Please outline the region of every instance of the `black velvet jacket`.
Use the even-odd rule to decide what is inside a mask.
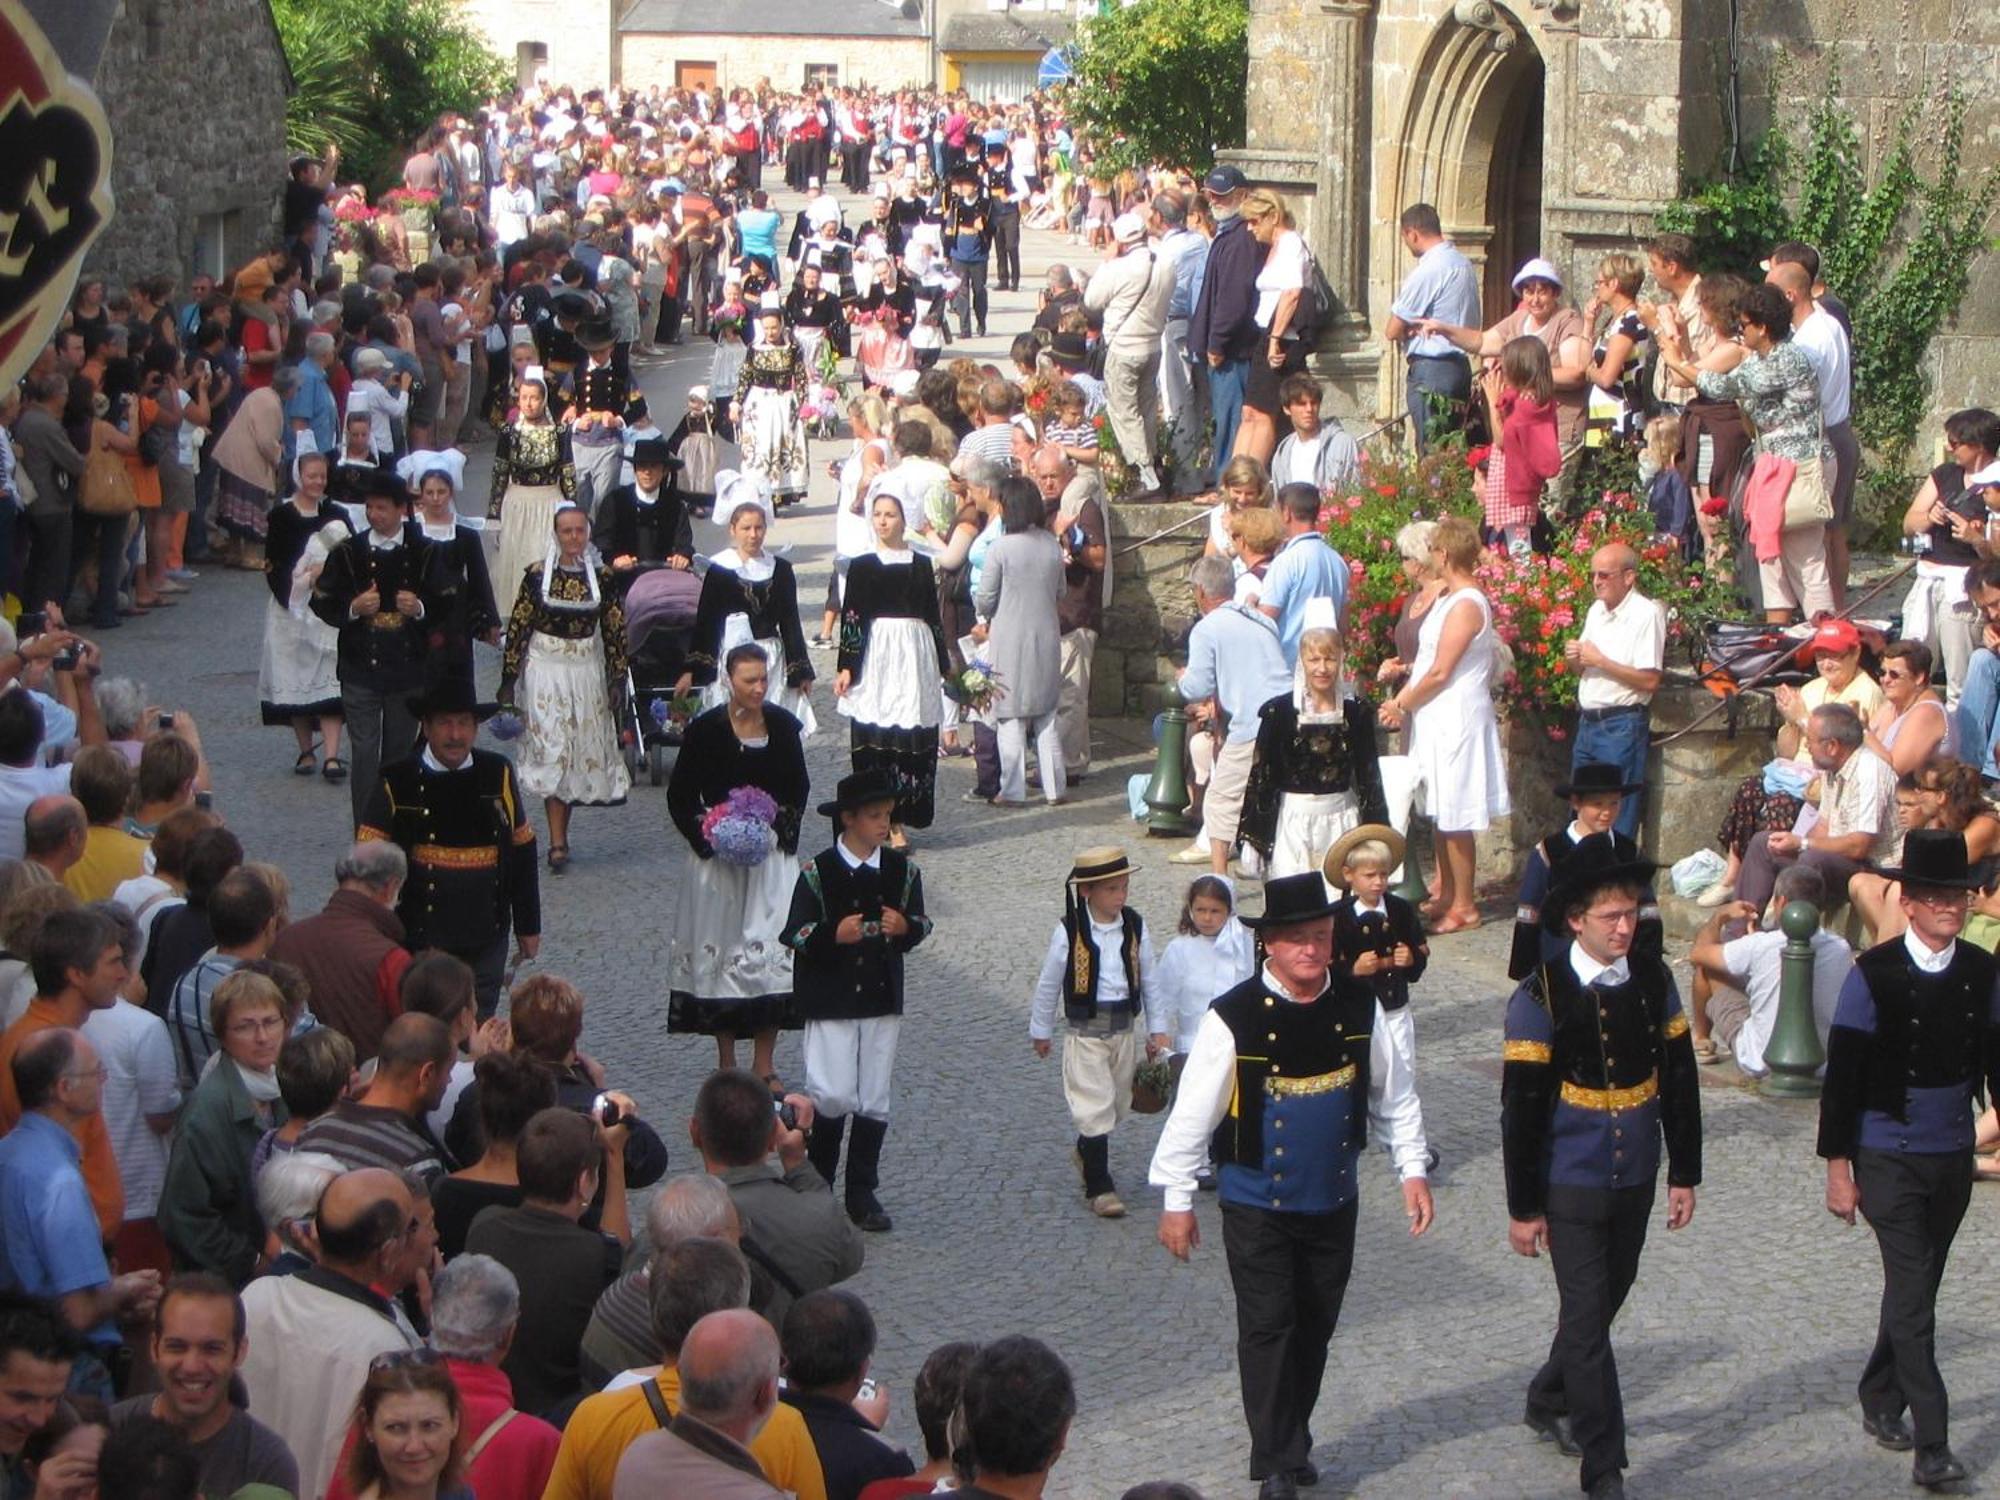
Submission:
[[[309,604],[315,615],[338,631],[337,668],[340,680],[386,693],[414,691],[423,686],[428,642],[427,618],[443,606],[436,592],[432,546],[413,521],[404,525],[402,545],[385,550],[372,547],[369,531],[350,538],[331,551]],[[380,607],[373,616],[351,617],[353,601],[372,587],[380,593]],[[415,594],[424,606],[425,618],[401,615],[396,609],[396,594],[406,591]]]
[[[1337,905],[1334,915],[1334,972],[1351,977],[1354,983],[1368,988],[1385,1011],[1401,1010],[1409,1001],[1409,986],[1423,976],[1429,958],[1425,935],[1415,907],[1401,897],[1385,892],[1383,899],[1385,914],[1358,912],[1351,894]],[[1378,953],[1386,965],[1398,944],[1410,948],[1413,964],[1399,969],[1385,968],[1370,976],[1353,976],[1354,965],[1364,953]]]
[[[1236,1101],[1213,1135],[1211,1146],[1215,1164],[1238,1163],[1257,1169],[1265,1162],[1262,1124],[1267,1078],[1317,1078],[1351,1066],[1356,1070],[1348,1092],[1352,1102],[1352,1146],[1357,1152],[1365,1146],[1375,1000],[1365,987],[1334,983],[1311,1004],[1297,1003],[1269,989],[1260,973],[1223,994],[1210,1007],[1233,1033],[1236,1056]]]
[[[826,849],[805,865],[797,880],[781,940],[796,953],[792,992],[803,1020],[849,1020],[902,1015],[904,1006],[903,955],[929,935],[931,925],[924,912],[921,874],[906,854],[886,847],[880,850],[880,868],[850,866],[837,848]],[[893,939],[878,930],[884,908],[897,909],[909,922],[909,931]],[[858,943],[840,944],[834,935],[843,918],[857,914],[863,918],[863,936]]]
[[[800,622],[795,574],[788,559],[776,558],[771,578],[754,583],[722,564],[712,564],[704,576],[686,664],[695,685],[714,683],[721,668],[721,644],[728,615],[741,612],[747,616],[752,640],[780,639],[787,662],[786,687],[797,688],[814,677]]]
[[[1242,838],[1268,858],[1271,852],[1283,793],[1319,795],[1348,791],[1356,797],[1362,822],[1386,823],[1388,818],[1378,761],[1375,705],[1361,698],[1347,698],[1342,722],[1302,724],[1291,692],[1270,699],[1260,710],[1254,762],[1246,785],[1240,829]]]
[[[732,790],[745,785],[760,787],[778,803],[775,830],[779,846],[789,853],[796,853],[801,821],[810,793],[800,722],[784,710],[768,703],[763,710],[768,743],[755,747],[744,744],[731,727],[727,703],[697,716],[688,726],[668,787],[668,809],[674,824],[700,859],[713,858],[714,851],[702,834],[701,822],[709,809],[727,800]]]

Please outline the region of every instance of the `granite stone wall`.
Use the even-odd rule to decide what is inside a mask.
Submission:
[[[266,0],[124,0],[94,81],[112,128],[115,215],[91,251],[86,272],[120,282],[163,271],[185,284],[190,270],[239,265],[276,238],[286,166],[284,119],[290,76]]]

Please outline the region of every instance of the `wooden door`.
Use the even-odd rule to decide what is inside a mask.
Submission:
[[[717,66],[714,61],[677,61],[675,71],[675,85],[677,89],[691,91],[705,88],[712,96],[716,88]]]

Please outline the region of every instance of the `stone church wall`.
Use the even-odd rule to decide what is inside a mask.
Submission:
[[[185,286],[189,270],[238,265],[275,239],[287,160],[284,121],[289,75],[266,0],[127,0],[112,28],[94,84],[108,115],[113,138],[114,217],[90,252],[87,272],[121,282],[152,273],[170,272]]]

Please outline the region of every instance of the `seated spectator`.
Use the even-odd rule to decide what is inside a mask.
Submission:
[[[88,823],[82,804],[74,797],[66,794],[50,794],[32,801],[24,815],[23,826],[24,861],[31,876],[68,885],[68,875],[82,857],[87,843]]]
[[[514,1274],[489,1257],[467,1255],[446,1267],[434,1283],[432,1294],[433,1341],[463,1401],[464,1480],[479,1500],[540,1500],[560,1442],[560,1433],[544,1421],[516,1409],[510,1379],[499,1367],[513,1339],[520,1311],[520,1290]],[[344,1471],[333,1481],[327,1500],[355,1500]]]
[[[1690,1016],[1698,1061],[1716,1062],[1726,1050],[1746,1077],[1761,1078],[1769,1072],[1763,1058],[1777,1020],[1782,962],[1787,940],[1775,918],[1792,901],[1803,901],[1824,912],[1827,892],[1821,870],[1803,863],[1781,870],[1777,878],[1770,922],[1759,929],[1764,917],[1746,902],[1731,902],[1718,909],[1696,936],[1690,957],[1697,973],[1696,995],[1707,992],[1706,1007]],[[1823,1052],[1840,990],[1853,965],[1853,952],[1845,938],[1816,927],[1811,938],[1813,961],[1813,1018]],[[1720,931],[1728,921],[1746,921],[1752,930],[1724,943]]]
[[[258,1168],[254,1179],[258,1214],[278,1246],[278,1253],[266,1269],[265,1276],[291,1275],[315,1263],[318,1254],[313,1215],[327,1184],[347,1170],[341,1162],[323,1153],[294,1150],[272,1156]]]
[[[786,1295],[774,1298],[773,1316],[781,1318],[790,1298],[843,1281],[860,1270],[864,1254],[862,1237],[826,1184],[805,1158],[805,1131],[810,1125],[810,1103],[802,1096],[786,1096],[799,1114],[799,1129],[787,1129],[773,1110],[771,1091],[748,1071],[729,1069],[711,1073],[698,1092],[689,1134],[707,1172],[725,1183],[743,1221],[770,1258],[774,1275]]]
[[[173,811],[162,820],[150,839],[152,870],[124,883],[113,894],[112,899],[132,915],[139,928],[139,950],[134,966],[135,979],[143,975],[153,932],[162,915],[184,904],[187,886],[185,873],[195,838],[207,829],[219,826],[219,820],[209,811],[190,806]],[[142,978],[137,989],[143,1003],[146,998]]]
[[[522,1408],[539,1413],[558,1412],[582,1393],[577,1353],[595,1301],[621,1272],[623,1245],[630,1237],[623,1180],[623,1123],[607,1124],[558,1106],[535,1114],[521,1134],[516,1161],[523,1199],[518,1207],[488,1207],[475,1218],[464,1243],[468,1252],[491,1256],[512,1271],[526,1290],[516,1340],[505,1364]],[[598,1190],[600,1173],[608,1183],[604,1230],[587,1230],[578,1221]],[[622,1096],[613,1096],[621,1111],[631,1106]]]
[[[119,1317],[147,1315],[159,1295],[160,1277],[150,1269],[114,1276],[103,1252],[103,1239],[80,1168],[79,1127],[99,1113],[104,1072],[90,1043],[71,1027],[51,1027],[23,1040],[9,1061],[9,1073],[23,1112],[16,1127],[0,1142],[0,1275],[6,1286],[56,1303],[69,1324],[86,1341],[70,1388],[108,1401],[112,1394],[110,1370],[120,1343]]]
[[[524,1196],[518,1173],[517,1152],[520,1135],[532,1118],[557,1104],[554,1080],[550,1071],[533,1058],[509,1052],[493,1052],[476,1063],[477,1099],[486,1149],[475,1163],[437,1182],[433,1191],[442,1254],[448,1262],[461,1253],[473,1219],[487,1207],[517,1207]]]
[[[764,1479],[750,1447],[779,1406],[780,1347],[768,1323],[744,1309],[710,1313],[691,1329],[681,1351],[681,1409],[663,1430],[643,1436],[629,1446],[619,1463],[613,1492],[614,1500],[643,1500],[662,1495],[701,1495],[706,1500],[775,1500],[784,1493]]]
[[[9,867],[15,873],[0,910],[0,1028],[11,1026],[24,1014],[35,995],[34,975],[29,959],[35,939],[49,915],[58,910],[76,911],[82,904],[63,886],[29,877],[24,861],[9,861]]]
[[[887,1478],[874,1481],[863,1489],[860,1500],[904,1500],[911,1496],[932,1494],[941,1483],[958,1477],[952,1454],[951,1428],[961,1402],[965,1377],[978,1350],[977,1344],[954,1341],[931,1352],[918,1373],[911,1397],[926,1453],[926,1463],[907,1478]]]
[[[298,1148],[323,1151],[353,1167],[379,1167],[395,1171],[414,1171],[428,1178],[448,1173],[455,1165],[446,1149],[430,1133],[424,1119],[442,1095],[455,1049],[448,1028],[431,1016],[400,1015],[382,1034],[374,1075],[359,1095],[341,1099],[332,1110],[301,1132]]]
[[[63,875],[63,883],[83,901],[110,900],[121,885],[146,873],[147,841],[127,830],[126,817],[133,787],[133,772],[126,759],[110,746],[88,746],[79,752],[72,766],[71,795],[80,804],[88,823],[83,851]]]
[[[907,1454],[878,1436],[889,1404],[886,1392],[874,1390],[864,1404],[857,1405],[876,1345],[876,1325],[864,1302],[850,1291],[823,1288],[794,1301],[787,1313],[780,1333],[788,1384],[783,1399],[804,1416],[825,1476],[829,1500],[857,1500],[863,1488],[876,1479],[903,1477],[915,1471]]]
[[[589,1389],[616,1389],[651,1377],[660,1367],[662,1355],[651,1324],[650,1295],[652,1268],[673,1245],[695,1237],[719,1239],[743,1249],[740,1220],[723,1184],[707,1174],[688,1174],[666,1181],[646,1204],[646,1262],[622,1276],[599,1298],[582,1342],[579,1367]],[[752,1261],[751,1307],[757,1310],[760,1282],[767,1297],[773,1282]]]
[[[586,1397],[571,1414],[543,1500],[611,1500],[620,1460],[635,1440],[668,1425],[682,1398],[678,1362],[687,1332],[712,1312],[743,1308],[749,1287],[749,1268],[740,1252],[722,1241],[696,1238],[682,1241],[653,1264],[649,1290],[652,1327],[664,1361],[656,1375],[638,1384]],[[768,1480],[802,1500],[825,1500],[825,1481],[803,1418],[791,1407],[782,1407],[748,1446]]]
[[[12,1499],[32,1492],[32,1483],[21,1472],[22,1451],[30,1437],[50,1421],[68,1386],[80,1342],[53,1303],[12,1292],[0,1292],[0,1413],[0,1493]]]
[[[187,970],[166,1001],[165,1016],[174,1045],[182,1089],[192,1091],[204,1076],[210,1056],[223,1045],[210,1020],[214,995],[222,983],[246,963],[266,956],[281,926],[270,884],[248,866],[239,866],[219,880],[210,895],[206,909],[215,944]]]
[[[1010,1336],[986,1345],[975,1356],[965,1378],[961,1410],[972,1454],[976,1492],[984,1492],[985,1480],[1006,1482],[1008,1495],[1039,1496],[1065,1446],[1076,1406],[1073,1382],[1064,1362],[1042,1342],[1025,1336]]]
[[[292,1494],[299,1488],[298,1464],[278,1434],[232,1402],[230,1389],[246,1354],[246,1317],[242,1302],[227,1282],[201,1272],[180,1274],[168,1283],[158,1307],[151,1343],[152,1363],[161,1383],[157,1394],[134,1396],[111,1409],[111,1427],[114,1432],[135,1419],[154,1418],[181,1431],[198,1463],[201,1494],[230,1497],[247,1484],[264,1484]]]
[[[353,846],[334,867],[337,887],[319,914],[289,925],[274,944],[271,956],[299,967],[310,985],[315,1019],[347,1035],[364,1061],[377,1055],[385,1028],[400,1012],[400,980],[412,957],[403,945],[404,931],[394,907],[407,874],[407,859],[399,845],[373,839]]]
[[[124,1269],[151,1268],[166,1273],[172,1269],[171,1255],[157,1223],[157,1209],[166,1173],[169,1142],[182,1103],[172,1046],[163,1022],[129,997],[140,984],[132,965],[138,942],[138,925],[123,908],[107,901],[92,904],[115,925],[127,965],[128,982],[112,1006],[90,1012],[81,1030],[97,1050],[106,1070],[103,1113],[124,1196],[124,1219],[113,1247],[113,1259]]]
[[[322,1496],[332,1476],[348,1421],[376,1356],[419,1347],[395,1318],[385,1297],[374,1288],[388,1281],[414,1223],[409,1192],[395,1172],[360,1168],[330,1181],[316,1210],[318,1263],[293,1275],[261,1277],[244,1290],[248,1345],[241,1371],[252,1414],[278,1432],[300,1464],[300,1495]]]
[[[210,1003],[211,1022],[223,1054],[195,1087],[175,1138],[159,1209],[161,1228],[180,1268],[208,1271],[236,1287],[248,1283],[263,1258],[266,1230],[257,1212],[251,1160],[264,1134],[287,1120],[275,1069],[285,1034],[281,992],[266,976],[238,971],[227,976],[214,990]],[[225,910],[218,891],[218,915]]]
[[[114,1006],[127,976],[118,928],[94,907],[51,914],[36,939],[31,961],[38,994],[20,1019],[0,1035],[0,1133],[14,1129],[23,1109],[12,1080],[11,1063],[18,1049],[39,1032],[54,1028],[81,1029],[91,1013]],[[73,1132],[81,1148],[81,1167],[104,1242],[115,1240],[124,1219],[123,1189],[106,1122],[95,1108],[79,1120]]]
[[[465,1463],[459,1438],[466,1425],[459,1389],[441,1362],[413,1360],[379,1361],[369,1368],[353,1411],[345,1462],[340,1471],[349,1493],[379,1500],[392,1494],[400,1500],[473,1500],[473,1491],[463,1483]]]
[[[141,965],[149,1007],[162,1016],[180,980],[215,944],[208,904],[219,883],[244,862],[244,849],[234,833],[219,824],[196,834],[189,851],[185,872],[186,898],[183,904],[163,912],[155,925]]]
[[[344,1035],[328,1027],[317,1027],[287,1035],[278,1053],[276,1076],[285,1119],[260,1138],[252,1154],[251,1171],[254,1180],[270,1158],[296,1150],[299,1136],[313,1122],[325,1115],[353,1088],[356,1062],[352,1044]]]
[[[610,1083],[601,1064],[578,1049],[584,1024],[584,997],[579,987],[555,975],[536,974],[516,984],[510,997],[508,1019],[512,1051],[541,1060],[555,1074],[559,1104],[586,1113]],[[653,1186],[667,1173],[668,1150],[653,1127],[637,1117],[630,1121],[624,1152],[627,1187],[635,1191]],[[461,1106],[444,1138],[447,1145],[462,1161],[478,1155],[477,1083],[461,1095]]]

